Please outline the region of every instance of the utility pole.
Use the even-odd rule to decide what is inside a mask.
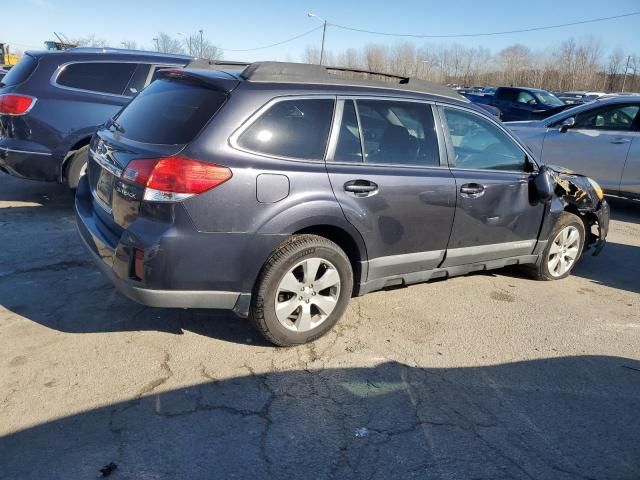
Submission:
[[[323,29],[321,45],[320,59],[319,64],[323,66],[324,56],[325,44],[326,32],[328,21],[318,16],[313,13],[308,13],[308,17],[313,17],[323,22]]]
[[[203,58],[203,30],[201,29],[199,30],[200,36],[200,58]]]
[[[628,70],[630,61],[631,60],[631,56],[629,55],[627,59],[625,70],[624,69],[623,82],[621,92],[624,92],[625,88],[626,81],[627,75]]]
[[[160,52],[159,43],[159,39],[157,37],[152,39],[154,40],[152,41],[155,41],[156,47],[156,51]]]

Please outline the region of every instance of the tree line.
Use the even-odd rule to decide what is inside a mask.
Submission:
[[[614,92],[625,91],[640,91],[640,54],[628,52],[618,48],[606,54],[601,41],[593,37],[586,37],[578,40],[570,38],[554,48],[539,51],[535,51],[522,44],[513,44],[495,53],[484,47],[468,47],[458,44],[417,46],[409,41],[392,45],[369,44],[360,49],[349,48],[339,53],[325,52],[325,64],[419,78],[443,84],[454,84],[466,86],[481,85],[522,85],[554,91],[565,91],[580,90]],[[309,63],[319,63],[320,51],[316,46],[306,46],[300,60]]]

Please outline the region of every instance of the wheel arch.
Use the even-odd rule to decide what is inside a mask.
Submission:
[[[62,183],[66,180],[67,172],[70,162],[70,160],[77,150],[86,146],[89,145],[92,137],[92,135],[88,135],[83,137],[75,142],[68,150],[63,160],[60,170],[59,178],[59,182]]]

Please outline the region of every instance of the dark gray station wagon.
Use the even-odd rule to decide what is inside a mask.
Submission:
[[[351,297],[378,289],[517,264],[525,266],[537,279],[554,280],[567,276],[584,249],[593,245],[596,252],[604,245],[610,212],[598,185],[587,177],[542,166],[501,124],[446,88],[401,77],[382,80],[348,78],[362,74],[318,66],[269,62],[252,64],[240,73],[211,70],[167,70],[91,139],[87,176],[81,180],[75,201],[80,234],[100,268],[126,296],[150,306],[229,309],[250,320],[273,344],[292,345],[313,340],[328,331],[343,314]]]

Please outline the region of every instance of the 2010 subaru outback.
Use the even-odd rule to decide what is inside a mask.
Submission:
[[[168,70],[95,135],[91,142],[88,175],[81,180],[75,199],[80,235],[101,269],[122,292],[137,301],[151,306],[231,309],[243,318],[249,316],[258,330],[277,346],[308,342],[327,332],[343,314],[351,297],[387,287],[517,264],[526,266],[536,278],[548,280],[566,278],[585,247],[603,248],[608,228],[609,210],[598,185],[587,177],[542,166],[501,124],[446,88],[399,77],[394,83],[346,78],[341,70],[317,66],[268,62],[249,65],[240,75],[222,71]]]

